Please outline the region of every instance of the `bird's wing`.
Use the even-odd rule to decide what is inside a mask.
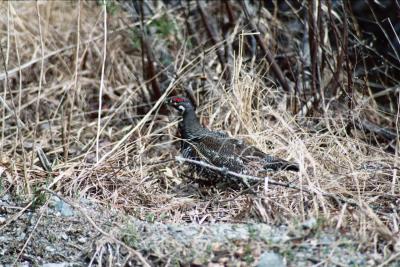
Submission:
[[[265,153],[259,149],[251,145],[247,144],[242,140],[238,139],[231,139],[226,140],[226,146],[230,148],[234,154],[241,158],[244,163],[248,166],[255,168],[277,170],[286,170],[299,171],[299,167],[297,163],[287,161],[278,157],[273,156]]]
[[[235,149],[232,142],[230,142],[231,138],[227,135],[223,133],[210,132],[209,134],[204,134],[201,136],[192,139],[188,142],[192,142],[192,146],[196,151],[199,156],[204,160],[216,166],[221,167],[225,167],[232,171],[239,172],[243,169],[243,160],[240,156],[235,153]]]
[[[194,146],[198,153],[202,158],[215,165],[220,167],[224,166],[229,168],[231,171],[242,172],[247,169],[249,173],[253,173],[253,170],[271,169],[276,170],[284,169],[297,171],[299,166],[295,163],[289,162],[280,158],[269,155],[240,139],[231,138],[227,135],[222,133],[216,135],[215,132],[210,132],[210,134],[199,137],[192,141],[196,144]]]

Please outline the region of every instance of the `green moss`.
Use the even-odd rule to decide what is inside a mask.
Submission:
[[[41,190],[37,189],[35,189],[34,193],[34,197],[32,207],[33,208],[35,209],[43,206],[46,202],[48,198],[45,192]]]
[[[208,244],[206,248],[206,253],[210,255],[211,255],[213,251],[212,246],[211,244]]]
[[[53,234],[49,234],[48,238],[49,242],[52,242],[53,243],[57,241],[57,236]]]
[[[146,219],[145,217],[146,221],[147,221],[151,223],[155,222],[156,218],[156,215],[153,213],[149,213],[146,215]]]
[[[294,251],[291,248],[286,250],[280,251],[279,252],[285,259],[286,257],[286,260],[290,262],[293,261],[294,261],[295,257]]]
[[[156,29],[156,33],[160,35],[164,38],[171,36],[169,35],[174,35],[177,31],[177,27],[174,21],[170,19],[167,15],[164,15],[159,18],[154,20],[150,23],[150,27],[154,27]]]
[[[252,224],[249,224],[248,227],[248,231],[250,239],[256,240],[257,239],[258,239],[259,232],[258,231]]]
[[[244,249],[244,253],[243,260],[249,265],[254,262],[254,257],[252,253],[253,250],[252,249],[250,245],[246,245]]]
[[[139,29],[138,28],[135,28],[131,29],[131,38],[130,38],[132,46],[135,49],[141,49],[141,40],[140,38],[141,34]]]
[[[139,235],[137,230],[135,226],[131,224],[127,224],[122,230],[122,235],[121,239],[124,243],[130,247],[135,248],[137,248],[139,243]]]

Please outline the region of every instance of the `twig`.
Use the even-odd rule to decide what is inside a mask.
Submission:
[[[349,110],[353,110],[353,105],[355,101],[353,89],[353,70],[350,65],[350,61],[348,50],[349,52],[349,37],[348,20],[347,13],[346,4],[344,1],[343,6],[343,13],[344,17],[343,28],[343,48],[345,52],[345,62],[347,77],[347,94],[350,98],[348,101],[348,106]]]
[[[104,86],[104,80],[105,62],[107,53],[107,5],[103,3],[104,23],[104,33],[103,54],[103,59],[101,73],[101,77],[99,95],[98,116],[97,130],[96,141],[96,162],[99,162],[99,139],[101,131],[101,120],[102,102],[102,98]]]
[[[23,144],[24,144],[24,137],[22,133],[22,129],[17,128],[17,133],[16,137],[19,141],[19,145],[21,149],[23,162],[22,164],[23,168],[23,175],[25,183],[28,184],[27,157],[25,148]],[[22,72],[20,68],[19,68],[18,75],[19,73],[18,94],[18,107],[16,110],[14,107],[17,116],[19,119],[21,111],[22,95],[22,86],[23,88],[22,79]],[[14,38],[15,50],[16,57],[17,61],[19,67],[21,66],[21,61],[18,46],[19,48],[17,35],[15,33],[15,22],[13,21]],[[7,81],[7,86],[9,83],[9,72],[5,68],[5,73]],[[17,151],[15,148],[14,153],[14,158],[16,157]],[[10,90],[11,98],[11,100],[13,100],[12,93]],[[11,5],[9,2],[9,7],[10,9]],[[26,129],[27,129],[25,125],[24,127]]]
[[[71,132],[72,117],[73,111],[73,106],[75,102],[75,97],[77,89],[78,78],[79,63],[80,41],[80,35],[81,13],[81,2],[82,1],[78,0],[77,6],[78,10],[77,25],[77,36],[75,62],[74,84],[73,87],[68,91],[72,91],[72,101],[70,98],[69,105],[70,109],[68,115],[67,128],[66,141],[63,146],[64,154],[64,161],[67,162],[68,160],[69,148]],[[66,96],[68,97],[71,95],[69,94]]]
[[[35,112],[35,125],[33,129],[33,147],[32,151],[36,151],[36,145],[37,139],[36,141],[38,127],[39,125],[40,114],[39,112],[40,102],[44,72],[44,44],[42,28],[41,23],[41,16],[39,6],[39,2],[37,2],[36,5],[37,16],[38,20],[38,24],[40,39],[40,49],[42,58],[41,61],[40,72],[38,90],[36,103]],[[35,153],[32,153],[32,155],[30,164],[31,170],[34,162]],[[27,189],[29,196],[31,192],[30,186],[31,185],[27,184]]]
[[[311,59],[311,80],[312,90],[315,96],[320,93],[323,98],[322,92],[320,86],[320,75],[318,66],[319,66],[319,50],[318,27],[318,19],[319,14],[317,13],[317,9],[318,9],[316,0],[308,0],[308,25],[309,43],[309,47]],[[315,100],[314,105],[318,104]]]
[[[26,126],[21,120],[18,115],[16,111],[16,107],[15,105],[13,96],[11,90],[9,86],[9,80],[7,68],[6,64],[6,60],[4,56],[2,45],[0,43],[0,52],[2,56],[2,61],[5,72],[5,81],[6,87],[5,85],[5,90],[9,91],[12,105],[13,107],[13,109],[11,109],[8,105],[5,98],[4,100],[3,97],[0,96],[0,101],[6,110],[14,115],[16,122],[17,127],[26,129],[27,128]],[[5,127],[5,123],[3,121],[3,127]]]
[[[347,203],[353,206],[361,206],[353,200],[346,198],[337,196],[331,193],[324,192],[319,189],[317,193],[312,189],[305,186],[301,186],[295,185],[291,182],[292,183],[284,183],[268,179],[268,184],[279,186],[287,188],[294,189],[298,190],[302,192],[305,192],[311,195],[317,195],[319,194],[325,197],[328,197],[334,200],[338,203]],[[245,182],[248,180],[255,181],[263,181],[264,178],[248,175],[238,173],[230,171],[225,168],[218,167],[207,163],[203,161],[198,161],[181,157],[182,156],[177,156],[175,159],[180,162],[185,162],[196,165],[216,171],[222,175],[228,175],[236,177],[240,179]]]
[[[248,180],[260,182],[258,181],[264,181],[264,178],[262,178],[254,176],[242,174],[231,171],[230,171],[225,168],[218,167],[207,163],[203,161],[198,161],[181,157],[182,156],[178,156],[174,158],[180,162],[185,162],[193,164],[219,172],[221,174],[230,175],[239,178],[244,181]],[[293,185],[289,183],[283,183],[279,182],[269,179],[268,182],[270,184],[300,190],[304,191],[310,194],[313,194],[307,189],[302,189],[299,187],[295,185]]]
[[[140,17],[141,39],[142,61],[143,76],[145,81],[150,81],[151,86],[152,90],[152,94],[151,96],[152,100],[156,100],[160,98],[162,93],[161,92],[160,86],[156,76],[157,76],[155,67],[156,61],[151,47],[149,43],[145,28],[144,19],[144,7],[145,1],[142,1],[140,7]],[[146,56],[146,61],[145,59]]]
[[[331,1],[327,1],[329,20],[333,30],[335,41],[338,47],[338,50],[340,47],[340,51],[338,51],[336,59],[336,69],[333,74],[331,79],[326,87],[327,89],[330,88],[333,93],[331,93],[335,96],[337,95],[338,87],[342,87],[341,83],[340,82],[340,71],[343,71],[343,60],[346,52],[343,46],[343,42],[342,41],[339,37],[339,30],[332,15],[332,5]]]
[[[226,69],[227,73],[226,75],[229,75],[225,78],[229,81],[230,71],[231,70],[225,68],[230,68],[229,67],[225,62],[224,57],[224,55],[221,48],[218,44],[222,42],[221,41],[217,36],[215,29],[211,23],[213,20],[209,17],[207,15],[202,5],[201,1],[197,1],[197,5],[200,12],[203,23],[204,24],[208,34],[216,48],[216,52],[219,60],[221,64],[223,70],[225,70]]]
[[[389,141],[395,140],[397,138],[397,134],[391,130],[392,129],[382,127],[371,122],[365,119],[363,120],[355,125],[355,126],[361,130],[365,130],[369,132],[371,132],[380,136]]]
[[[241,191],[236,195],[234,197],[223,200],[217,201],[215,202],[219,203],[223,203],[232,201],[236,199],[240,196],[245,194],[249,192],[253,193],[254,192],[253,189],[255,188],[264,182],[264,181],[261,180],[255,184]]]
[[[285,77],[284,76],[282,71],[274,59],[274,58],[267,48],[265,44],[262,39],[262,35],[264,35],[255,25],[252,21],[247,8],[246,3],[244,0],[241,1],[242,7],[243,9],[247,19],[253,31],[259,32],[262,34],[255,35],[255,37],[259,45],[263,51],[268,62],[271,66],[272,70],[275,74],[276,75],[279,82],[284,89],[284,90],[288,92],[292,91]]]

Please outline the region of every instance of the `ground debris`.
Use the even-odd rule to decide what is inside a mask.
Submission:
[[[235,264],[239,266],[265,266],[265,255],[275,255],[273,260],[277,260],[290,266],[307,266],[311,264],[371,266],[376,264],[375,258],[367,253],[362,254],[357,249],[357,243],[353,241],[350,236],[344,236],[328,229],[316,231],[312,234],[293,236],[293,227],[275,226],[259,223],[236,224],[232,223],[204,224],[177,224],[156,222],[151,223],[93,203],[87,199],[82,199],[79,204],[99,227],[142,254],[151,265],[163,265],[170,261],[184,265],[201,265],[214,263],[218,265]],[[12,202],[10,196],[1,199],[2,212],[1,216],[6,219],[0,226],[0,264],[9,265],[15,262],[23,265],[74,266],[84,266],[90,263],[96,266],[101,265],[106,259],[115,266],[136,265],[140,262],[124,247],[101,234],[76,210],[66,216],[58,210],[60,199],[56,197],[51,197],[48,205],[24,211],[10,223],[11,219],[20,211],[18,203]],[[302,231],[302,224],[298,224],[298,232]],[[395,267],[398,262],[391,262]]]

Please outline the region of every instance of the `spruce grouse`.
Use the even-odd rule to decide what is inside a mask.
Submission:
[[[242,140],[231,138],[226,133],[208,130],[201,125],[195,113],[194,107],[188,99],[183,97],[171,97],[166,102],[180,112],[182,120],[179,124],[179,129],[182,140],[181,145],[181,152],[183,157],[194,160],[203,161],[215,166],[223,168],[241,174],[257,176],[261,173],[270,170],[276,171],[280,170],[299,171],[299,167],[297,163],[290,162],[267,154],[255,147],[247,144]],[[196,165],[196,170],[207,176],[219,174]]]

